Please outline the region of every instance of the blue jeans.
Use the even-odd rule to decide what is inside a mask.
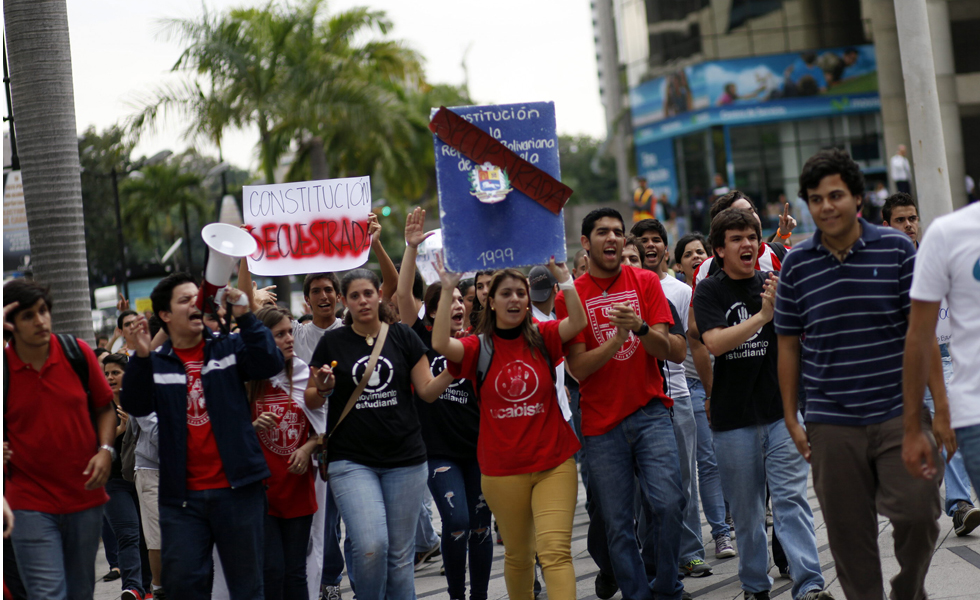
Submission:
[[[15,524],[11,537],[16,554],[19,574],[27,591],[29,600],[92,600],[95,586],[95,573],[94,568],[103,516],[103,505],[82,511],[66,514],[52,514],[26,510],[14,510]]]
[[[772,580],[768,574],[768,553],[765,518],[766,486],[770,489],[775,530],[783,546],[793,578],[792,596],[796,598],[808,591],[825,587],[818,556],[812,513],[807,498],[808,464],[796,448],[782,418],[770,424],[750,426],[728,431],[714,431],[714,440],[725,496],[729,501],[737,532],[740,556],[739,575],[743,590],[753,593],[771,590]]]
[[[945,491],[945,513],[951,517],[956,510],[958,501],[965,501],[972,504],[971,499],[971,478],[968,474],[963,459],[963,452],[957,451],[947,464],[944,477]],[[947,385],[952,375],[953,367],[951,357],[946,353],[943,357],[944,380]],[[934,400],[928,386],[925,391],[924,403],[934,417],[935,411]],[[945,448],[940,448],[941,455],[946,458]]]
[[[353,564],[357,580],[357,595],[360,600],[415,600],[414,577],[414,556],[415,534],[426,483],[428,469],[426,463],[401,468],[375,468],[344,460],[329,463],[330,487],[352,541]]]
[[[687,382],[697,426],[697,460],[698,482],[701,504],[713,538],[723,535],[730,535],[729,527],[725,521],[726,510],[724,497],[714,449],[713,434],[706,414],[705,405],[706,394],[700,379],[688,378]]]
[[[118,569],[118,546],[111,526],[107,518],[103,516],[101,535],[105,557],[110,569]]]
[[[264,591],[266,600],[308,600],[309,596],[306,573],[306,552],[313,520],[313,514],[289,519],[276,517],[266,514],[265,519],[265,550],[264,573]]]
[[[465,598],[465,582],[467,551],[469,551],[469,560],[471,585],[470,600],[486,600],[493,556],[493,540],[491,536],[491,513],[483,496],[481,486],[481,473],[476,458],[466,462],[440,458],[430,458],[428,462],[429,477],[428,486],[440,515],[442,523],[442,554],[450,599],[461,599]]]
[[[961,456],[966,470],[971,480],[976,481],[980,481],[980,424],[955,429],[958,447],[956,454]]]
[[[211,596],[212,551],[216,544],[230,595],[234,600],[263,600],[264,525],[267,509],[266,495],[260,481],[236,489],[228,488],[194,491],[188,490],[185,502],[181,505],[174,505],[161,501],[159,505],[162,549],[163,585],[169,597],[191,600],[209,600]]]
[[[672,422],[677,444],[682,488],[686,504],[684,510],[679,555],[681,564],[686,564],[695,559],[704,560],[705,552],[701,534],[697,471],[697,425],[690,395],[673,397],[674,402]]]
[[[426,488],[423,492],[423,498],[418,519],[415,536],[415,552],[425,552],[439,544],[439,537],[436,533],[432,524],[431,496]]]
[[[682,488],[677,446],[669,410],[658,400],[654,400],[627,417],[603,436],[584,436],[590,475],[591,502],[595,503],[606,524],[606,536],[613,572],[625,598],[632,600],[650,600],[654,595],[665,600],[680,598],[683,591],[678,572],[682,517],[685,504]],[[634,530],[634,473],[638,476],[640,488],[650,506],[652,517],[650,539],[657,540],[656,568],[657,576],[652,583],[648,580]]]
[[[122,590],[136,590],[143,594],[144,590],[140,550],[140,519],[135,487],[134,483],[121,479],[110,479],[104,487],[109,495],[109,501],[105,506],[105,517],[109,523],[117,543],[118,564],[120,569]]]
[[[339,586],[342,581],[345,564],[344,553],[341,549],[341,522],[340,513],[332,494],[328,491],[326,497],[324,539],[323,554],[324,554],[321,586]],[[354,580],[349,563],[348,566],[348,578],[353,588]],[[348,551],[348,563],[351,562]]]

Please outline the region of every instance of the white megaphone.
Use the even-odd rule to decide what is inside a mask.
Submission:
[[[212,223],[203,228],[201,234],[210,251],[205,271],[204,281],[197,299],[197,306],[200,310],[205,311],[206,302],[210,300],[215,308],[220,305],[224,295],[223,291],[229,282],[235,266],[235,260],[253,254],[257,249],[257,243],[251,234],[232,225],[221,223]],[[243,295],[235,304],[247,306],[248,299]]]

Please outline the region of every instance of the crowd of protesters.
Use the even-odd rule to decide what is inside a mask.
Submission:
[[[867,193],[859,166],[843,151],[824,149],[805,162],[798,192],[818,232],[791,245],[796,222],[785,209],[768,241],[752,198],[728,189],[710,207],[710,230],[686,234],[671,248],[668,229],[654,217],[628,224],[613,208],[596,208],[581,222],[581,246],[569,270],[561,263],[478,272],[471,280],[435,264],[440,279],[426,286],[416,269],[417,247],[427,239],[421,208],[407,215],[402,268],[391,263],[370,223],[382,276],[366,269],[306,275],[302,290],[311,318],[297,319],[277,305],[274,289],[255,287],[243,261],[226,311],[200,301],[197,280],[184,272],[165,277],[151,292],[152,318],[118,306],[119,349],[97,354],[79,339],[53,333],[49,288],[23,279],[4,285],[4,366],[5,594],[33,600],[92,599],[100,535],[125,598],[339,599],[343,570],[360,600],[413,600],[415,569],[441,554],[450,599],[487,600],[495,529],[505,549],[504,578],[509,598],[530,600],[537,595],[539,565],[549,597],[563,600],[577,597],[571,550],[573,519],[581,480],[589,517],[588,550],[598,568],[594,593],[605,600],[620,590],[625,600],[685,599],[684,578],[710,575],[709,548],[716,560],[738,558],[738,577],[746,600],[767,600],[774,582],[769,573],[768,526],[779,575],[791,579],[793,600],[829,600],[806,489],[811,475],[843,594],[850,599],[883,598],[877,515],[891,520],[899,572],[890,582],[892,599],[925,598],[925,579],[945,511],[959,536],[980,527],[980,511],[971,504],[971,485],[980,472],[980,204],[935,220],[922,240],[916,204],[906,192],[892,195],[881,205],[882,227],[859,217]],[[431,532],[432,503],[441,517],[441,537]],[[702,512],[711,531],[707,546],[701,528]]]

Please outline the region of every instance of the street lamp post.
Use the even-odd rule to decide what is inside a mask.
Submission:
[[[129,299],[128,275],[127,271],[128,267],[127,253],[124,238],[121,214],[121,206],[118,185],[119,174],[114,165],[110,172],[114,197],[117,231],[117,238],[120,249],[120,270],[118,276],[122,283],[124,296]],[[126,176],[136,171],[145,166],[156,164],[162,162],[174,153],[170,150],[164,150],[139,163],[135,168],[123,171],[122,175]]]
[[[116,168],[112,167],[110,174],[114,197],[115,209],[117,224],[117,237],[120,250],[120,268],[119,277],[122,282],[124,295],[127,299],[130,297],[128,283],[127,262],[127,255],[123,232],[120,201],[118,186],[118,177]]]

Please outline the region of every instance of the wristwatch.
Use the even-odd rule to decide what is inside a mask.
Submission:
[[[105,450],[109,451],[112,460],[114,461],[117,455],[116,451],[114,447],[110,445],[100,445],[98,450]]]
[[[645,321],[641,321],[641,325],[639,329],[632,332],[638,337],[642,337],[649,332],[649,326]]]

